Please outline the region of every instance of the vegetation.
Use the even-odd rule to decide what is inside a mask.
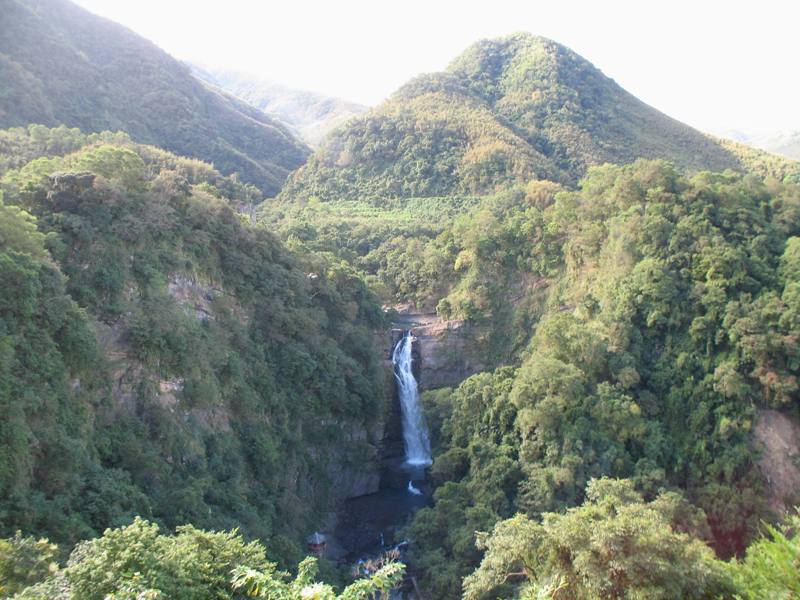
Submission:
[[[799,186],[732,174],[700,174],[689,180],[664,163],[641,162],[628,166],[591,169],[578,192],[560,192],[537,206],[522,190],[502,195],[473,214],[472,235],[461,238],[443,235],[433,242],[474,241],[454,245],[462,279],[439,304],[440,311],[486,322],[496,336],[502,329],[490,321],[495,307],[507,301],[517,281],[535,282],[511,311],[510,323],[531,323],[518,334],[517,358],[505,346],[505,357],[514,365],[471,377],[455,390],[440,390],[426,395],[427,410],[438,444],[432,475],[437,484],[434,507],[419,512],[408,533],[417,543],[416,562],[426,573],[422,586],[448,598],[480,560],[472,535],[520,512],[537,521],[545,513],[565,510],[584,502],[588,481],[601,476],[629,478],[648,501],[664,489],[679,489],[707,515],[708,540],[722,557],[741,552],[756,532],[759,519],[768,518],[761,476],[755,465],[751,434],[760,406],[795,411],[799,403],[796,302]]]
[[[0,540],[0,597],[10,597],[28,588],[54,576],[58,572],[57,556],[58,548],[46,539],[37,539],[30,537],[24,537],[18,531],[13,538]]]
[[[749,549],[745,561],[725,563],[715,558],[706,545],[685,531],[686,523],[673,522],[682,509],[680,497],[664,493],[651,503],[644,503],[629,481],[604,479],[591,482],[587,489],[587,503],[562,514],[547,514],[540,525],[520,515],[498,524],[490,535],[480,534],[478,543],[487,550],[479,569],[465,580],[464,597],[471,600],[496,596],[497,592],[524,599],[549,598],[560,600],[576,598],[727,598],[750,599],[795,597],[800,589],[797,537],[788,537],[776,528],[767,526],[769,537],[757,540]],[[793,517],[787,528],[796,532],[797,518]]]
[[[299,540],[334,506],[336,477],[378,463],[370,425],[385,414],[386,382],[373,334],[387,324],[379,303],[407,302],[467,324],[477,363],[490,366],[453,389],[430,390],[423,398],[435,448],[433,502],[407,526],[411,557],[424,593],[434,598],[722,598],[795,597],[800,591],[797,516],[780,525],[768,506],[797,504],[800,497],[779,497],[759,468],[753,432],[765,408],[796,416],[800,405],[800,165],[703,135],[640,103],[575,53],[548,40],[523,34],[477,43],[442,72],[413,80],[380,107],[338,129],[290,180],[277,202],[261,203],[304,158],[307,149],[265,116],[192,79],[187,69],[133,34],[61,0],[11,1],[0,28],[0,124],[17,126],[0,132],[0,533],[0,596],[27,599],[371,598],[398,585],[405,567],[394,562],[338,591],[317,579],[317,562],[302,558]],[[153,142],[217,164],[184,158],[141,142]]]
[[[796,515],[785,527],[795,537],[789,537],[775,527],[767,526],[769,537],[759,539],[749,548],[745,561],[721,562],[697,536],[702,533],[702,513],[687,511],[686,502],[677,494],[663,492],[652,502],[644,502],[630,481],[603,478],[588,483],[585,504],[562,513],[547,513],[539,524],[521,514],[497,524],[490,534],[479,534],[478,543],[485,551],[480,567],[464,581],[464,599],[471,600],[494,597],[549,598],[556,600],[607,598],[736,598],[741,599],[794,598],[800,590],[799,559]]]
[[[627,164],[639,158],[668,159],[684,170],[760,170],[760,175],[800,174],[797,163],[732,143],[723,144],[668,117],[639,101],[573,51],[547,39],[518,33],[502,39],[481,41],[468,49],[442,73],[421,76],[405,85],[383,104],[332,133],[309,162],[291,177],[281,195],[284,199],[367,200],[379,203],[384,199],[490,193],[508,185],[540,178],[574,185],[589,167],[605,163]]]
[[[390,562],[368,577],[360,579],[346,587],[338,596],[333,587],[327,584],[313,583],[316,573],[316,559],[308,558],[299,564],[297,577],[291,582],[285,582],[286,574],[275,574],[273,567],[262,573],[241,567],[234,570],[234,588],[246,590],[249,596],[270,600],[278,598],[290,600],[312,598],[316,600],[372,600],[378,592],[383,599],[390,591],[401,583],[404,572],[404,564],[395,562]]]
[[[312,598],[319,600],[366,600],[397,585],[404,574],[404,565],[395,562],[388,564],[368,578],[358,579],[337,595],[330,585],[314,582],[317,575],[317,559],[307,558],[300,563],[297,577],[289,582],[289,574],[277,570],[277,564],[267,561],[265,547],[258,542],[246,542],[238,532],[207,532],[189,525],[178,527],[174,535],[162,534],[156,524],[137,518],[130,525],[105,531],[100,538],[80,543],[72,552],[66,567],[60,569],[51,563],[47,570],[27,571],[25,586],[2,587],[1,595],[19,600],[66,600],[76,598],[83,600],[185,600],[264,598],[275,600],[298,600]],[[5,586],[16,580],[8,574],[21,573],[33,554],[43,563],[48,559],[52,546],[47,543],[18,537],[0,541],[0,550],[5,545],[47,547],[37,552],[9,555],[0,552],[0,585]]]
[[[491,597],[498,587],[522,582],[519,597],[568,599],[603,598],[613,599],[634,598],[660,599],[665,598],[731,598],[735,590],[723,564],[704,543],[680,530],[684,524],[673,522],[677,518],[687,519],[681,498],[672,493],[663,493],[650,503],[645,503],[628,480],[598,479],[590,482],[586,490],[586,502],[580,507],[569,509],[563,514],[547,513],[539,525],[520,515],[498,524],[490,535],[479,535],[478,544],[486,550],[480,567],[464,581],[464,598],[470,600]]]
[[[220,175],[208,165],[130,142],[123,134],[84,136],[62,128],[45,134],[36,127],[4,133],[6,143],[33,151],[38,142],[65,148],[59,139],[84,140],[85,146],[63,156],[40,157],[5,173],[0,181],[5,203],[0,210],[0,267],[4,284],[0,296],[1,367],[0,401],[4,416],[0,432],[0,532],[45,535],[60,543],[73,543],[143,515],[171,528],[185,523],[220,529],[239,527],[249,535],[269,539],[269,548],[282,561],[297,561],[298,541],[331,501],[330,468],[360,463],[374,451],[366,442],[346,442],[337,437],[341,426],[361,427],[383,414],[384,382],[371,332],[383,322],[380,309],[357,275],[343,263],[317,255],[294,256],[266,230],[253,228],[235,209],[250,210],[255,189]]]
[[[308,153],[306,146],[295,138],[285,126],[256,109],[197,81],[186,67],[149,42],[125,28],[93,15],[67,0],[12,0],[4,5],[4,17],[0,25],[0,129],[38,123],[50,126],[66,125],[90,132],[122,129],[138,142],[157,145],[177,153],[211,162],[224,174],[237,172],[243,180],[255,184],[267,195],[276,195],[289,172],[302,164]]]
[[[320,202],[314,199],[301,203],[265,203],[260,206],[259,221],[282,237],[293,250],[302,254],[311,252],[329,255],[345,261],[357,271],[385,303],[409,302],[423,306],[429,304],[446,292],[453,279],[449,272],[448,257],[442,255],[433,241],[450,227],[457,218],[481,204],[482,199],[474,197],[450,197],[446,198],[412,198],[386,203],[380,207],[365,202],[351,201]]]
[[[730,571],[744,599],[754,600],[766,597],[780,599],[788,599],[800,596],[800,538],[797,533],[800,529],[800,518],[796,513],[781,527],[765,525],[767,536],[755,541],[747,550],[746,556],[742,562],[731,564]]]

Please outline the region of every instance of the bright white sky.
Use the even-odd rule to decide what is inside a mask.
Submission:
[[[621,1],[583,0],[284,0],[76,0],[86,8],[130,27],[179,58],[247,72],[294,87],[319,91],[373,106],[414,75],[443,69],[451,59],[476,40],[521,31],[547,36],[574,49],[639,98],[672,116],[709,132],[739,130],[754,134],[800,128],[800,75],[798,71],[800,6],[799,0],[715,0]]]

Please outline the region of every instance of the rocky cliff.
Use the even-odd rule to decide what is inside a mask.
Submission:
[[[417,378],[421,390],[458,386],[464,379],[487,368],[475,355],[471,338],[473,331],[471,327],[462,321],[451,321],[443,320],[434,313],[416,313],[404,311],[397,314],[393,322],[393,327],[385,343],[384,353],[390,359],[392,349],[404,331],[411,331],[416,338],[414,350],[417,355],[419,374]]]

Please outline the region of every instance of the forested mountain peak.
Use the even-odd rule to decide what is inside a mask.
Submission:
[[[577,53],[551,40],[521,32],[504,38],[479,41],[454,60],[444,72],[422,75],[404,85],[384,103],[334,132],[307,164],[289,181],[284,196],[332,198],[386,198],[447,195],[454,193],[483,194],[514,183],[542,178],[574,185],[590,166],[604,163],[627,164],[639,158],[668,159],[684,170],[755,170],[781,178],[799,166],[732,143],[723,143],[667,116],[635,98]]]
[[[186,67],[150,42],[122,26],[94,15],[66,0],[1,0],[0,30],[0,127],[25,126],[33,122],[51,126],[62,124],[89,132],[124,129],[138,142],[155,144],[177,153],[212,162],[223,173],[239,172],[243,180],[257,185],[267,194],[276,194],[289,172],[303,163],[309,151],[285,126],[256,109],[195,79]]]
[[[451,62],[447,70],[489,99],[497,100],[509,92],[518,91],[529,91],[531,87],[545,87],[537,84],[544,82],[553,85],[577,71],[592,77],[602,74],[592,64],[570,49],[548,38],[522,32],[501,38],[481,40],[473,44]]]

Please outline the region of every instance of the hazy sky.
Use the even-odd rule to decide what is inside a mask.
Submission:
[[[285,85],[322,92],[373,105],[414,75],[443,69],[449,61],[475,40],[523,31],[547,36],[576,50],[637,97],[672,116],[707,131],[740,130],[757,133],[800,128],[800,77],[798,73],[800,8],[799,0],[721,1],[712,0],[626,1],[525,0],[513,2],[506,0],[341,0],[314,1],[218,0],[77,0],[80,5],[132,28],[178,58],[246,71]]]

